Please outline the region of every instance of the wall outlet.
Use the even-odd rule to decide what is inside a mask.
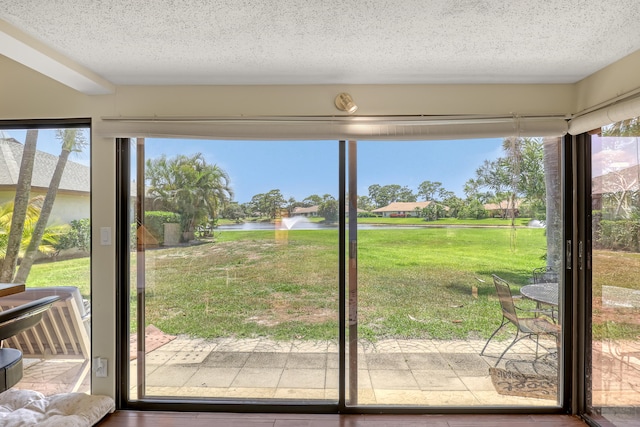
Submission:
[[[108,364],[108,360],[105,358],[100,357],[96,357],[95,359],[94,357],[94,364],[93,369],[95,373],[95,376],[98,377],[102,378],[107,377],[108,372],[107,368]]]

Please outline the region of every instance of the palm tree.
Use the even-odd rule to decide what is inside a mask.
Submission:
[[[218,213],[233,197],[228,174],[217,165],[209,165],[200,152],[191,156],[179,155],[171,159],[162,156],[156,159],[148,159],[146,167],[146,174],[149,184],[148,194],[160,203],[167,209],[181,214],[182,229],[186,240],[192,239],[196,227],[207,222],[215,224]]]
[[[42,242],[48,222],[67,161],[71,152],[79,152],[83,150],[86,145],[86,141],[83,129],[59,129],[56,133],[57,138],[61,140],[62,146],[61,153],[59,157],[46,195],[43,203],[42,208],[31,239],[14,280],[19,283],[25,283]]]
[[[44,198],[41,195],[28,201],[27,209],[22,219],[24,225],[19,243],[18,256],[23,255],[26,248],[31,240],[34,229],[40,215],[41,210]],[[14,202],[6,202],[0,206],[0,260],[4,259],[6,255],[8,246],[10,230],[14,219],[16,219]],[[58,236],[64,231],[64,227],[51,227],[46,229],[40,246],[39,251],[45,253],[53,253],[55,250],[54,245],[58,240]]]
[[[560,163],[561,137],[543,138],[543,156],[546,194],[546,220],[547,254],[547,266],[552,268],[557,272],[560,266],[562,249],[562,229],[561,206],[561,190]]]
[[[12,212],[10,226],[4,251],[3,261],[0,265],[2,267],[0,273],[0,282],[12,282],[16,267],[21,247],[22,238],[29,205],[31,185],[36,149],[38,133],[37,129],[27,131],[22,155],[21,166],[16,187],[16,192],[13,204],[11,204]]]
[[[640,117],[635,117],[630,119],[629,119],[618,122],[606,127],[602,128],[602,136],[636,136],[640,135]]]

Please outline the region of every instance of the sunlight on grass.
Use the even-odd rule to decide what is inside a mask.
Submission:
[[[74,286],[79,288],[83,298],[90,298],[90,257],[79,258],[59,261],[43,262],[34,264],[26,283],[27,287]]]
[[[280,339],[336,339],[338,324],[338,261],[337,234],[335,230],[296,231],[287,232],[285,240],[274,239],[274,231],[243,231],[219,233],[216,242],[197,246],[148,251],[147,256],[147,321],[169,333],[184,333],[201,337],[233,336],[238,337],[269,336]],[[516,287],[528,283],[533,268],[540,265],[546,248],[543,229],[519,229],[516,250],[511,249],[512,230],[508,228],[459,228],[425,229],[363,230],[359,231],[359,316],[361,336],[373,340],[387,337],[440,338],[488,337],[500,320],[498,303],[493,297],[492,273],[502,274],[513,281]],[[477,299],[471,292],[477,287]]]
[[[199,337],[250,337],[267,336],[277,339],[336,339],[338,327],[338,243],[336,230],[289,231],[284,240],[275,240],[273,231],[243,231],[219,233],[214,243],[147,251],[146,322],[172,334],[187,334]],[[516,244],[512,249],[512,230],[505,228],[424,228],[418,229],[359,230],[358,274],[359,278],[359,329],[361,337],[375,340],[389,337],[406,338],[487,338],[500,321],[499,307],[490,274],[497,274],[512,283],[515,295],[520,286],[530,283],[532,269],[544,264],[542,257],[546,249],[543,229],[517,229]],[[640,261],[640,254],[594,251],[594,297],[600,296],[603,285],[640,289],[636,274]],[[90,297],[90,258],[35,264],[26,286],[78,286],[84,298]],[[628,325],[618,319],[598,324],[601,309],[595,308],[594,336],[636,337],[640,332],[638,325]],[[132,259],[131,313],[136,314],[135,253]],[[135,330],[135,316],[131,315],[132,330]]]

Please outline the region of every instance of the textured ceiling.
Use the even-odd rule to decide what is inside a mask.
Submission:
[[[640,48],[640,0],[258,0],[0,0],[0,18],[114,84],[395,84],[418,83],[565,83],[577,81]]]

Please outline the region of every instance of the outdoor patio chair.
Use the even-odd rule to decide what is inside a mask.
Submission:
[[[536,345],[536,358],[538,357],[539,335],[554,335],[557,341],[560,331],[559,325],[552,323],[544,317],[519,317],[518,312],[535,315],[539,314],[539,310],[524,310],[515,306],[509,284],[507,282],[496,275],[492,275],[494,283],[501,307],[502,315],[501,323],[489,338],[480,354],[483,355],[489,343],[500,330],[510,323],[516,327],[516,334],[513,340],[502,353],[496,361],[495,365],[496,367],[507,351],[513,347],[516,343],[525,338],[531,338],[535,337]]]
[[[533,284],[549,283],[558,283],[558,275],[554,268],[550,266],[544,266],[542,267],[538,267],[533,269],[532,274]],[[540,303],[538,303],[536,308],[545,314],[552,318],[553,321],[556,322],[558,315],[556,307],[550,307],[547,309],[543,309]]]
[[[54,296],[58,297],[51,307],[42,317],[42,321],[31,328],[23,331],[5,340],[5,347],[10,347],[21,351],[26,358],[53,359],[77,359],[83,362],[78,374],[74,380],[73,391],[77,391],[88,373],[90,368],[90,323],[91,315],[89,307],[84,301],[77,287],[45,287],[43,288],[27,288],[24,292],[0,298],[0,310],[5,311],[48,296]]]
[[[533,269],[532,274],[533,282],[534,284],[545,283],[558,283],[558,275],[554,268],[547,266],[539,267]]]
[[[40,322],[45,312],[50,309],[51,305],[60,298],[56,296],[47,296],[18,306],[7,310],[0,313],[0,343],[9,338],[33,327]],[[0,393],[12,387],[22,379],[23,370],[22,363],[22,354],[20,350],[9,348],[0,348]]]

